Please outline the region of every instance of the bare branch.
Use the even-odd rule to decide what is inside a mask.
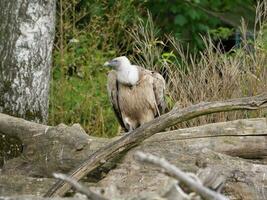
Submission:
[[[102,165],[106,160],[114,158],[120,154],[121,152],[126,151],[136,146],[146,139],[159,132],[169,127],[182,122],[204,115],[220,112],[224,112],[238,110],[254,110],[263,108],[267,108],[267,93],[252,97],[241,98],[224,101],[201,103],[186,108],[180,109],[174,109],[167,113],[147,123],[125,135],[119,139],[98,150],[94,153],[85,161],[78,167],[71,172],[70,177],[76,180],[79,180],[92,171]],[[50,197],[59,195],[60,196],[64,195],[70,188],[69,184],[63,181],[59,181],[46,193],[45,197]]]
[[[59,173],[55,173],[53,174],[55,178],[62,180],[67,182],[79,192],[87,196],[88,199],[93,200],[107,200],[107,199],[93,192],[88,188],[86,188],[75,180],[74,180],[67,176],[63,174]]]
[[[160,158],[155,156],[151,154],[146,154],[142,152],[135,152],[135,157],[138,161],[155,165],[156,166],[163,168],[165,173],[170,176],[173,177],[186,186],[191,190],[196,193],[200,195],[203,198],[209,200],[227,200],[228,198],[207,188],[179,169],[175,166],[166,161],[164,158]]]

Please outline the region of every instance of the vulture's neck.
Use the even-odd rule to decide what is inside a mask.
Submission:
[[[121,66],[120,68],[117,72],[117,79],[119,82],[120,83],[126,85],[133,86],[137,84],[139,80],[139,71],[137,67],[138,66],[132,65],[123,65],[125,66]]]

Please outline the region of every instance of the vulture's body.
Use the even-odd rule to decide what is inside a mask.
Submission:
[[[109,72],[108,79],[108,91],[111,102],[116,115],[122,127],[128,131],[132,130],[136,128],[145,123],[150,121],[164,112],[165,108],[164,94],[165,86],[165,82],[163,78],[159,73],[150,71],[135,65],[131,65],[126,57],[119,57],[114,59],[121,61],[120,66]]]

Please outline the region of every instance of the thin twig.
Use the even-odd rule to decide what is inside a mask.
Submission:
[[[67,176],[63,174],[59,173],[55,173],[52,175],[56,178],[67,182],[79,192],[87,196],[88,199],[93,200],[107,200],[107,199],[93,192],[88,188],[86,188],[75,180],[74,180]]]
[[[155,156],[151,154],[146,154],[142,152],[135,152],[135,157],[138,161],[155,165],[156,166],[163,168],[166,174],[176,179],[183,184],[189,188],[189,189],[198,194],[203,198],[207,200],[228,200],[228,198],[223,195],[209,189],[198,182],[184,172],[179,169],[175,166],[166,161],[164,158],[160,158]]]

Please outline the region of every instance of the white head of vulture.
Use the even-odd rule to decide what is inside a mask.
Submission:
[[[136,128],[145,123],[150,121],[164,112],[166,107],[164,98],[165,88],[165,81],[163,77],[158,73],[153,71],[147,70],[141,67],[131,64],[127,57],[123,56],[112,59],[103,65],[108,66],[114,69],[108,73],[108,83],[107,87],[110,100],[113,106],[114,111],[117,117],[120,124],[126,131],[130,131]]]

